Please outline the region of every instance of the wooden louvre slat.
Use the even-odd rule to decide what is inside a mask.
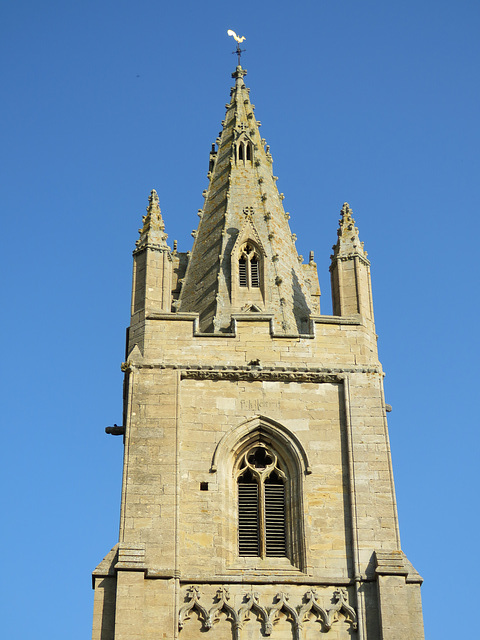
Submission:
[[[259,277],[258,262],[255,258],[253,259],[252,259],[250,263],[251,271],[251,286],[254,287],[259,287]]]
[[[239,516],[239,556],[260,556],[259,543],[259,516],[258,493],[258,485],[255,483],[238,483],[238,490]]]
[[[285,515],[285,488],[283,484],[264,484],[265,494],[265,537],[266,555],[273,557],[282,557],[286,555],[286,538]]]
[[[247,266],[245,258],[241,258],[239,262],[239,283],[241,287],[247,287]]]

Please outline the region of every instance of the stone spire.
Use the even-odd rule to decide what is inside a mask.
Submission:
[[[149,195],[149,204],[146,210],[148,214],[142,217],[143,226],[139,231],[140,237],[136,242],[136,248],[140,249],[148,245],[169,250],[166,240],[168,236],[164,231],[165,225],[161,214],[161,210],[159,204],[159,196],[154,188]]]
[[[355,315],[359,314],[373,323],[373,307],[371,286],[370,263],[367,258],[367,253],[364,249],[364,243],[360,242],[358,229],[352,216],[352,211],[347,202],[343,204],[337,237],[337,242],[333,247],[330,270],[331,276],[333,311],[334,315],[342,316]]]
[[[197,230],[193,233],[195,239],[177,307],[178,311],[199,312],[202,331],[227,331],[231,324],[232,314],[254,311],[273,315],[276,332],[294,334],[307,332],[309,314],[319,314],[319,287],[315,263],[304,264],[295,247],[295,238],[288,225],[289,214],[285,213],[282,202],[284,196],[278,191],[272,169],[273,162],[269,147],[259,133],[260,122],[256,119],[244,78],[247,71],[238,65],[232,76],[235,80],[222,129],[210,154],[209,185],[203,194],[205,200],[203,208],[199,210],[200,222]]]

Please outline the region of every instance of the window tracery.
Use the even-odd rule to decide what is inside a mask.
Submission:
[[[240,287],[253,288],[260,288],[260,262],[258,253],[252,243],[248,242],[241,246],[238,264],[239,283]]]
[[[240,556],[273,557],[287,557],[286,489],[288,478],[279,463],[278,458],[273,450],[262,443],[257,443],[241,456],[237,474],[238,500],[238,550]]]
[[[227,563],[233,569],[238,569],[243,571],[256,570],[260,567],[269,571],[291,567],[302,572],[307,570],[307,549],[304,522],[304,497],[303,490],[304,478],[313,472],[306,452],[299,438],[284,425],[266,416],[257,415],[228,429],[215,447],[211,463],[210,472],[219,474],[219,481],[225,485],[222,508],[228,514],[228,544],[226,550]],[[265,479],[275,471],[270,484],[282,486],[276,482],[282,481],[283,486],[276,491],[284,494],[284,505],[280,510],[281,518],[274,518],[274,522],[281,522],[285,543],[283,556],[242,556],[239,551],[239,484],[247,485],[252,483],[239,481],[247,472],[251,471],[258,489],[253,489],[253,493],[260,493],[259,475]],[[258,448],[264,448],[265,454],[273,461],[257,459],[248,460],[248,456]],[[253,504],[254,523],[260,520],[260,506],[264,509],[261,502],[254,495]],[[258,538],[262,531],[260,524],[258,530]],[[260,551],[260,540],[257,545]]]

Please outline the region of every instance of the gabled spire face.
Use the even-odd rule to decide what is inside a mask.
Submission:
[[[341,217],[339,221],[339,228],[337,232],[338,239],[336,245],[333,246],[333,251],[332,260],[338,257],[344,257],[358,255],[368,263],[367,257],[367,253],[364,249],[364,243],[360,242],[358,229],[355,225],[355,221],[352,216],[352,210],[348,203],[344,203],[341,212]]]
[[[216,142],[218,149],[210,153],[209,187],[204,191],[205,203],[199,214],[201,218],[179,300],[178,310],[199,312],[202,331],[226,331],[231,326],[231,315],[252,308],[274,315],[275,331],[295,334],[305,331],[309,314],[319,312],[311,298],[302,258],[298,256],[288,222],[289,215],[282,209],[283,194],[279,194],[272,171],[272,157],[259,132],[260,123],[256,119],[244,78],[247,72],[238,65],[232,76],[235,80],[222,129]],[[245,256],[241,249],[249,241],[258,255],[258,287],[245,285],[242,273]],[[308,281],[312,281],[311,268],[308,272]]]
[[[165,226],[161,213],[158,195],[154,188],[149,195],[149,204],[146,210],[148,215],[142,217],[143,226],[139,231],[140,237],[136,242],[136,251],[148,246],[170,250],[166,242],[168,235],[164,232]]]

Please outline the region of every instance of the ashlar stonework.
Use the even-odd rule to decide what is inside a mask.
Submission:
[[[224,639],[250,640],[264,638],[308,640],[324,636],[332,640],[422,640],[423,632],[419,575],[401,552],[383,390],[383,374],[377,352],[369,263],[348,204],[343,205],[331,266],[333,317],[320,314],[320,291],[313,251],[307,263],[298,254],[272,170],[272,157],[259,128],[245,83],[246,71],[238,65],[221,133],[210,154],[209,184],[191,252],[181,253],[169,247],[157,193],[153,190],[134,253],[133,288],[124,385],[124,424],[108,430],[124,437],[124,467],[119,541],[92,573],[95,590],[93,640]]]

